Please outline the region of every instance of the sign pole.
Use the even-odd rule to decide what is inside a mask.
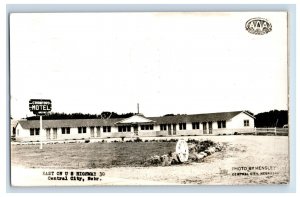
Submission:
[[[40,148],[38,149],[43,149],[42,136],[42,115],[40,115]]]

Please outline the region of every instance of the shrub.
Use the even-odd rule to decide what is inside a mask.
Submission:
[[[138,136],[135,140],[134,138],[134,142],[142,142],[142,138],[141,140]]]
[[[170,139],[169,142],[177,142],[177,140],[175,139]]]

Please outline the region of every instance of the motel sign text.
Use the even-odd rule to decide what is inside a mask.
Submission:
[[[52,107],[52,105],[51,100],[47,99],[31,99],[29,102],[29,110],[33,112],[34,114],[38,115],[42,115],[46,113],[47,112],[51,111]]]

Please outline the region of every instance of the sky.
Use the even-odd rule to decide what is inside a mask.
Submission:
[[[287,17],[285,12],[206,13],[59,13],[11,14],[10,19],[10,60],[11,116],[17,119],[34,115],[29,111],[28,104],[30,99],[52,99],[52,112],[99,114],[103,111],[113,111],[119,113],[137,112],[137,102],[140,107],[140,112],[147,116],[160,116],[171,113],[176,114],[193,114],[245,110],[249,110],[255,114],[275,109],[282,110],[288,110],[287,43]],[[245,22],[254,17],[266,18],[272,25],[272,31],[264,35],[254,35],[245,30]]]

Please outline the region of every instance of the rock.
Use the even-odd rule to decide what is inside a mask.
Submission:
[[[219,143],[217,143],[215,147],[215,151],[221,151],[223,149],[223,145]]]
[[[170,166],[171,165],[171,161],[172,161],[168,155],[162,155],[164,156],[160,156],[162,157],[160,158],[162,162],[162,166]]]
[[[207,153],[207,155],[211,155],[211,153],[208,149],[203,152]]]
[[[149,161],[152,165],[153,164],[160,164],[161,162],[161,160],[159,156],[157,155],[153,156],[149,159]]]
[[[171,155],[171,164],[179,164],[180,162],[178,156],[176,152],[173,152]]]
[[[194,146],[189,148],[189,153],[193,153],[196,152],[197,148],[198,147]]]
[[[196,155],[198,159],[198,160],[202,160],[205,156],[201,154],[196,154]]]
[[[190,153],[189,155],[189,159],[193,161],[198,161],[198,159],[197,154],[193,153]]]
[[[209,147],[208,150],[210,153],[211,154],[215,153],[215,147]]]
[[[198,153],[202,155],[205,157],[207,156],[207,153],[203,152]]]
[[[203,159],[205,157],[204,154],[198,153],[200,154],[196,153],[192,153],[190,154],[189,155],[189,159],[193,161],[199,161]]]

